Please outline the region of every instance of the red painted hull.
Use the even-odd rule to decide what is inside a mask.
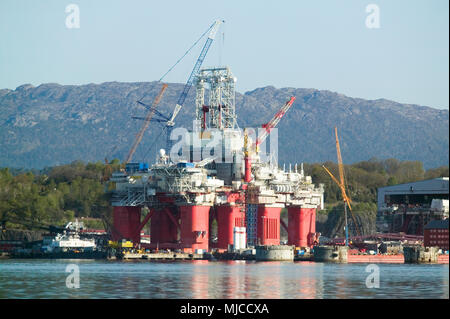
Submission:
[[[358,255],[348,254],[348,263],[400,263],[404,263],[404,254],[392,255]],[[438,264],[449,264],[449,255],[438,255]]]
[[[139,229],[140,223],[141,211],[140,207],[127,207],[115,206],[113,209],[113,223],[114,229],[112,233],[112,239],[118,241],[116,240],[126,239],[130,240],[135,243],[140,243],[140,233]]]
[[[202,249],[208,252],[209,246],[209,214],[210,206],[192,206],[180,206],[181,222],[181,233],[180,237],[183,248],[188,251],[194,251],[197,249]]]
[[[441,264],[449,264],[449,255],[439,255],[438,258],[438,263]]]
[[[178,235],[178,231],[177,227],[164,210],[159,211],[155,212],[151,219],[151,227],[150,225],[151,233],[151,243],[156,243],[160,244],[167,243],[176,243]]]
[[[393,255],[353,255],[349,254],[348,257],[348,263],[399,263],[403,264],[404,262],[404,256],[403,254]]]
[[[216,207],[217,215],[218,235],[218,239],[217,248],[227,249],[229,244],[234,244],[234,239],[233,235],[234,227],[244,227],[245,218],[245,214],[239,206],[222,205]]]
[[[257,242],[261,245],[280,245],[280,219],[281,207],[267,207],[264,205],[258,205],[258,209],[257,216],[258,220],[257,225]]]
[[[316,208],[306,208],[293,206],[288,208],[288,245],[294,245],[297,247],[311,247],[314,245],[313,240],[313,236],[316,231]]]

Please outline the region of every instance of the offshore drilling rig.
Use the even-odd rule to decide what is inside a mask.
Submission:
[[[169,140],[165,149],[161,149],[154,164],[128,162],[124,170],[113,173],[111,179],[113,215],[112,239],[116,241],[127,239],[137,245],[141,243],[141,231],[150,220],[150,244],[140,244],[148,248],[179,250],[186,252],[207,252],[213,249],[226,249],[235,244],[235,232],[240,231],[245,233],[246,244],[239,243],[241,248],[259,245],[280,245],[280,227],[284,227],[288,234],[288,244],[298,247],[312,247],[317,239],[315,228],[316,209],[323,209],[323,185],[315,186],[309,176],[305,176],[302,165],[281,169],[276,162],[276,155],[272,150],[276,141],[270,141],[271,153],[267,154],[260,151],[270,133],[293,104],[295,97],[291,97],[279,110],[270,121],[257,130],[247,129],[243,130],[238,127],[235,103],[235,86],[236,80],[229,67],[200,68],[203,60],[214,37],[218,22],[211,27],[210,34],[172,115],[168,120],[168,140],[180,139],[174,146]],[[191,86],[195,86],[196,91],[195,110],[192,129],[173,128],[175,118],[182,106]],[[211,227],[215,219],[217,223],[217,241],[211,241]],[[279,218],[282,208],[288,209],[288,225]],[[140,216],[143,211],[149,212],[144,216]]]

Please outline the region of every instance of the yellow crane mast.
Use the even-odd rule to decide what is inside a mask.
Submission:
[[[339,176],[340,180],[338,181],[330,171],[323,165],[322,166],[332,179],[340,188],[344,204],[346,235],[346,243],[348,246],[348,236],[347,213],[347,205],[350,210],[353,222],[354,222],[355,226],[358,236],[361,236],[361,234],[355,218],[353,214],[351,204],[351,200],[346,191],[345,181],[344,174],[344,168],[341,154],[340,147],[337,130],[337,127],[335,127],[336,147],[338,162]]]

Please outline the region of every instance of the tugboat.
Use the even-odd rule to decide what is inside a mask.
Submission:
[[[53,237],[44,237],[41,244],[36,245],[31,249],[17,249],[12,255],[16,258],[41,258],[64,259],[104,259],[108,256],[106,252],[98,248],[94,238],[80,238],[80,232],[84,227],[82,221],[81,223],[77,220],[74,222],[69,222],[62,231],[58,233]]]

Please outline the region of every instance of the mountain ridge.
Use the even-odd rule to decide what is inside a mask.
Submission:
[[[413,104],[404,104],[385,99],[368,100],[350,97],[337,92],[310,88],[276,87],[270,85],[242,93],[236,92],[236,109],[239,127],[255,127],[267,122],[284,102],[292,95],[297,96],[293,106],[278,125],[279,149],[279,163],[336,161],[334,134],[334,126],[338,127],[344,163],[352,163],[374,157],[382,159],[392,157],[401,160],[421,160],[427,168],[448,165],[448,125],[449,111]],[[74,160],[97,161],[109,157],[124,158],[142,122],[131,119],[131,116],[145,116],[146,110],[135,102],[144,96],[144,102],[150,103],[159,91],[161,84],[157,82],[125,82],[111,81],[98,84],[62,85],[55,83],[45,83],[38,86],[23,84],[14,90],[0,89],[0,140],[4,151],[0,158],[0,166],[36,168],[68,163]],[[153,162],[157,148],[163,146],[164,138],[150,150],[149,145],[160,135],[161,127],[152,122],[136,154],[135,159]],[[171,113],[184,84],[169,83],[168,87],[157,110],[167,114]],[[176,119],[177,125],[192,128],[190,122],[194,115],[194,101],[195,91],[193,87],[188,95],[185,105]]]

